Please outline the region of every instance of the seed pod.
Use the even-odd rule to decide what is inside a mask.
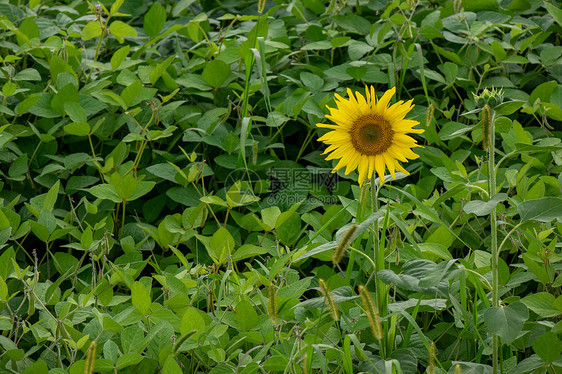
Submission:
[[[360,296],[362,300],[364,307],[373,335],[377,340],[381,340],[383,337],[382,327],[379,316],[378,311],[372,298],[369,292],[364,285],[360,285],[358,288]]]
[[[340,263],[347,249],[353,240],[358,229],[358,224],[352,224],[343,236],[335,250],[332,259],[333,264],[337,264]]]
[[[324,279],[320,279],[319,281],[319,285],[322,293],[325,299],[326,304],[330,314],[334,321],[338,321],[339,319],[339,314],[336,303],[335,302],[332,295],[331,291],[328,286],[325,280]]]

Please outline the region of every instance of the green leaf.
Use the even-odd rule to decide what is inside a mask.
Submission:
[[[521,223],[529,220],[533,220],[547,223],[557,219],[562,221],[562,198],[556,197],[542,197],[544,198],[526,201],[518,205],[517,209],[521,217]]]
[[[204,81],[213,87],[217,88],[221,86],[230,75],[231,73],[230,66],[221,60],[215,59],[208,63],[205,67],[201,75]]]
[[[167,357],[162,368],[161,373],[164,374],[183,374],[183,372],[173,356],[168,356],[170,357]]]
[[[90,125],[86,122],[83,122],[79,123],[71,123],[64,126],[64,131],[71,135],[80,136],[86,136],[90,134]]]
[[[128,197],[127,201],[132,201],[137,199],[143,196],[152,190],[156,184],[156,182],[152,181],[140,181],[139,183],[138,181],[136,188],[132,194]]]
[[[120,43],[123,43],[125,37],[137,37],[137,32],[134,28],[127,24],[121,21],[116,20],[112,22],[109,28],[110,33],[114,35]]]
[[[490,308],[485,311],[484,316],[484,321],[486,325],[491,332],[500,336],[505,343],[509,344],[517,338],[524,324],[529,317],[527,307],[522,302],[516,302],[508,306],[496,308]]]
[[[124,2],[126,0],[115,0],[110,9],[110,14],[113,15],[117,13]]]
[[[553,333],[549,331],[549,332],[544,333],[541,337],[536,340],[532,346],[533,349],[537,354],[546,364],[550,364],[559,358],[562,351],[562,341]]]
[[[58,75],[64,72],[70,73],[77,78],[76,74],[70,65],[65,61],[56,55],[53,55],[49,62],[50,71],[51,75],[51,78],[56,84]]]
[[[145,15],[144,20],[143,27],[147,35],[153,37],[160,33],[165,23],[166,19],[166,11],[164,7],[159,3],[155,3]]]
[[[556,22],[561,26],[562,26],[562,10],[547,2],[544,2],[544,6],[545,6],[547,10]]]
[[[498,193],[492,197],[489,201],[485,202],[481,200],[474,200],[470,201],[464,205],[463,210],[469,214],[473,213],[478,216],[482,216],[489,215],[496,207],[499,203],[507,199],[507,194],[503,193]]]
[[[139,79],[133,83],[129,85],[122,91],[120,96],[125,104],[126,108],[128,108],[128,107],[138,95],[139,94],[142,87],[142,83]]]
[[[541,317],[546,318],[555,317],[562,314],[562,312],[554,306],[555,297],[551,294],[546,292],[539,292],[537,293],[533,293],[526,296],[521,300],[527,307],[536,313]]]
[[[97,198],[102,199],[110,200],[116,203],[120,203],[124,200],[119,196],[114,186],[109,184],[101,184],[91,187],[88,191]]]
[[[136,365],[142,361],[143,360],[143,356],[138,353],[134,352],[130,352],[123,355],[117,359],[116,364],[117,369],[120,370],[126,367]]]
[[[38,359],[36,362],[29,366],[24,370],[23,370],[22,374],[48,374],[48,367],[46,363],[41,359]]]
[[[228,230],[224,227],[220,227],[213,235],[209,243],[209,253],[215,262],[219,264],[224,264],[227,257],[231,255],[231,254],[234,249],[235,243],[234,239]]]
[[[240,326],[242,331],[248,331],[255,327],[258,321],[258,316],[256,311],[253,305],[249,301],[243,300],[237,304],[235,308],[235,312],[236,318]]]
[[[158,80],[165,72],[169,65],[172,63],[176,56],[172,55],[163,62],[157,65],[150,73],[149,77],[151,84],[155,84]]]
[[[232,257],[232,261],[239,261],[248,258],[267,253],[268,252],[265,248],[261,247],[251,244],[245,244],[241,246],[235,251],[235,252]]]
[[[101,24],[97,21],[91,21],[86,24],[82,30],[81,36],[84,41],[86,41],[92,39],[101,35],[102,31]]]
[[[132,305],[137,307],[137,308],[143,315],[147,315],[150,310],[151,300],[149,293],[145,286],[136,280],[131,287]]]
[[[24,180],[24,174],[26,174],[28,170],[28,156],[24,153],[15,160],[10,166],[8,170],[8,174],[10,178],[18,180]]]
[[[191,337],[196,340],[200,333],[204,330],[206,325],[205,321],[196,308],[190,307],[185,312],[181,320],[181,327],[180,331],[183,336],[189,333],[195,332]]]
[[[43,202],[42,209],[52,212],[58,196],[60,185],[60,180],[57,180],[56,182],[45,195],[45,198]]]
[[[68,101],[63,103],[65,113],[66,113],[73,122],[81,123],[85,123],[87,119],[85,110],[82,108],[78,102]]]
[[[113,70],[116,70],[122,63],[126,58],[127,57],[130,50],[130,46],[126,44],[126,46],[120,48],[116,51],[115,52],[111,58],[110,62]]]

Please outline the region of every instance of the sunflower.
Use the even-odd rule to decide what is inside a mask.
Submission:
[[[323,154],[329,154],[325,160],[340,159],[332,173],[346,166],[345,175],[357,169],[359,174],[358,181],[361,187],[364,183],[366,178],[372,178],[376,170],[381,182],[384,181],[386,167],[395,179],[395,169],[409,175],[399,162],[408,162],[408,159],[415,159],[420,157],[410,149],[421,146],[407,133],[423,133],[424,129],[413,129],[420,122],[412,120],[404,119],[405,115],[413,108],[412,100],[406,102],[400,101],[388,108],[388,104],[395,93],[395,88],[388,89],[380,99],[376,100],[374,86],[365,88],[366,97],[358,92],[354,93],[348,88],[348,101],[335,93],[335,101],[338,109],[328,107],[330,114],[325,116],[336,124],[317,123],[316,126],[335,130],[322,135],[318,140],[329,145]]]

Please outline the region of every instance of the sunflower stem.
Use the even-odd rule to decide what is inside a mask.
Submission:
[[[373,222],[373,228],[374,238],[373,243],[375,268],[376,290],[376,298],[377,308],[381,316],[387,316],[387,304],[386,285],[378,278],[378,272],[385,268],[384,252],[384,248],[381,247],[379,228],[379,224],[378,219]],[[371,200],[371,209],[373,214],[379,210],[378,198],[379,190],[380,190],[375,183],[375,176],[373,175],[370,180]],[[390,347],[389,342],[385,342],[388,344],[381,344],[380,353],[383,358],[386,356],[386,347]],[[385,320],[383,327],[384,332],[383,336],[387,337],[388,324]]]
[[[367,202],[367,193],[368,185],[364,184],[361,188],[359,194],[358,205],[356,213],[356,222],[359,223],[363,221],[364,212],[368,210],[366,206]],[[350,253],[349,262],[347,266],[346,271],[345,277],[351,282],[352,277],[351,277],[353,269],[354,261],[355,261],[356,253],[352,251]],[[356,247],[360,245],[361,238],[356,238],[352,245]]]

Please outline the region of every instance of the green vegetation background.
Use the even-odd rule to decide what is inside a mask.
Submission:
[[[505,373],[559,373],[562,369],[561,350],[562,127],[562,12],[557,2],[532,0],[434,1],[331,0],[251,1],[81,1],[1,0],[0,9],[0,373],[50,374],[103,372],[140,373],[485,373],[492,372],[492,334],[498,335],[500,368]],[[344,94],[346,88],[361,90],[374,84],[379,94],[396,85],[398,99],[414,99],[416,106],[410,116],[422,124],[420,158],[404,166],[411,171],[379,189],[379,212],[370,216],[369,194],[361,196],[355,173],[331,175],[332,162],[324,161],[316,123],[322,122],[335,92]],[[482,127],[472,94],[492,87],[503,88],[504,102],[496,108],[497,192],[488,195],[488,161],[481,147]],[[357,286],[362,284],[389,296],[380,317],[385,333],[383,340],[374,339]],[[491,308],[490,212],[498,211],[500,308]],[[331,264],[333,250],[353,222],[364,222],[341,264]],[[373,239],[380,236],[386,262],[375,281]],[[377,236],[368,226],[377,220]]]

